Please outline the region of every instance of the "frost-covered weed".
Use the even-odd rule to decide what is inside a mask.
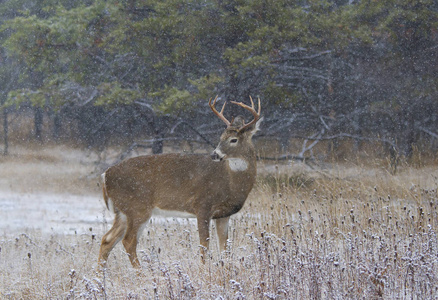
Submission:
[[[347,179],[334,176],[315,179],[309,187],[294,189],[280,185],[273,191],[271,182],[267,187],[261,179],[242,211],[232,218],[227,252],[217,253],[216,238],[212,235],[212,249],[205,264],[200,262],[196,224],[182,219],[151,220],[141,239],[138,252],[142,262],[142,270],[138,272],[132,269],[122,247],[118,245],[111,254],[107,269],[98,271],[97,259],[102,232],[90,232],[80,235],[47,235],[31,230],[9,234],[0,238],[0,294],[2,299],[49,299],[54,298],[77,299],[357,299],[406,299],[432,299],[438,296],[438,242],[436,233],[438,222],[438,199],[435,182],[426,186],[422,183],[421,171],[406,170],[411,174],[366,176]]]

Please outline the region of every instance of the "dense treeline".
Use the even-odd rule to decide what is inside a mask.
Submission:
[[[276,0],[168,0],[164,1],[138,0],[115,1],[9,0],[1,5],[0,94],[4,147],[7,152],[8,115],[20,113],[25,108],[34,112],[35,136],[41,136],[41,122],[51,120],[54,137],[62,137],[65,131],[74,128],[75,138],[83,144],[103,147],[113,139],[131,141],[147,137],[154,138],[154,152],[161,152],[163,140],[172,136],[202,138],[216,128],[218,120],[212,120],[206,101],[217,94],[223,100],[248,101],[250,95],[262,99],[265,120],[263,134],[286,141],[294,137],[304,138],[302,149],[297,155],[303,156],[320,140],[352,139],[357,142],[381,140],[395,154],[410,156],[415,145],[434,145],[438,135],[438,3],[433,0],[390,0],[372,1],[314,0],[298,1]],[[226,113],[233,114],[235,109],[230,104]]]

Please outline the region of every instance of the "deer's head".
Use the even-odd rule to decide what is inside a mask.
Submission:
[[[241,107],[249,111],[253,114],[253,120],[246,124],[243,117],[239,116],[235,118],[230,122],[224,117],[223,112],[226,104],[225,102],[220,112],[216,110],[215,106],[217,99],[217,95],[213,102],[210,98],[209,105],[212,111],[228,126],[222,134],[218,145],[211,155],[212,159],[216,161],[220,161],[224,159],[239,159],[254,155],[254,147],[251,140],[253,135],[258,131],[261,120],[260,115],[261,108],[260,103],[260,97],[258,100],[258,111],[255,110],[253,101],[251,97],[251,107],[240,102],[230,102]]]

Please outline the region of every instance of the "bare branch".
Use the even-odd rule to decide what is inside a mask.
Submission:
[[[177,122],[173,128],[172,127],[171,132],[172,134],[175,130],[177,126],[181,125],[185,125],[187,126],[194,132],[203,140],[209,145],[214,148],[216,147],[207,137],[195,128],[188,122],[183,120]]]
[[[438,134],[435,133],[423,127],[418,127],[419,130],[430,135],[431,136],[435,138],[438,138]]]

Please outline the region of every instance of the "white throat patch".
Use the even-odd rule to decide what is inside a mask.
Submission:
[[[244,159],[236,158],[231,158],[227,159],[230,169],[234,172],[243,171],[247,170],[248,166],[248,164]]]

